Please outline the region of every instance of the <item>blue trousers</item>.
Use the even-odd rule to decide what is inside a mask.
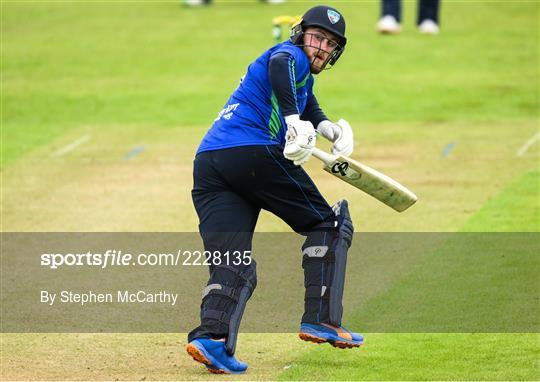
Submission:
[[[245,146],[199,153],[194,160],[192,199],[200,221],[199,229],[206,251],[223,253],[237,251],[251,251],[251,240],[260,211],[264,209],[278,216],[296,232],[303,234],[307,233],[324,221],[335,221],[335,214],[306,172],[282,156],[283,147],[278,145]],[[228,336],[227,319],[207,319],[201,314],[201,324],[188,335],[189,341],[201,337],[210,337],[219,338]],[[242,284],[242,279],[230,271],[211,265],[209,266],[210,277],[208,284],[220,284],[236,289]],[[224,312],[222,317],[230,317],[235,306],[226,297],[212,296],[202,301],[201,311],[209,310]],[[241,264],[233,267],[238,274],[254,273],[253,264],[249,266]]]

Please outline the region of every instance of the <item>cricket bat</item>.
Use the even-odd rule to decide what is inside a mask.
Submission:
[[[347,157],[343,156],[333,155],[315,147],[312,155],[324,163],[324,170],[372,196],[397,211],[401,212],[407,209],[417,201],[417,196],[407,188],[391,178],[381,173],[376,170]]]

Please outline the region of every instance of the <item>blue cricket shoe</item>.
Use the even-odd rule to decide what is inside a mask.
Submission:
[[[191,355],[194,360],[205,365],[208,369],[209,372],[217,374],[240,374],[245,372],[248,366],[246,363],[240,362],[233,356],[230,355],[226,352],[224,339],[216,340],[205,338],[198,338],[189,343],[186,347],[187,353]]]
[[[337,327],[324,323],[316,324],[302,323],[300,329],[299,336],[302,340],[319,344],[324,343],[328,343],[333,346],[344,349],[358,347],[362,345],[364,341],[363,335],[351,332],[343,327]]]

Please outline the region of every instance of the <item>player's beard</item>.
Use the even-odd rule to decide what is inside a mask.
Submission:
[[[327,66],[331,56],[331,52],[326,51],[317,46],[309,45],[308,44],[307,49],[310,49],[306,53],[310,59],[310,70],[312,74],[317,74],[325,70]]]
[[[327,55],[326,59],[320,55],[320,52],[319,55],[314,55],[310,63],[310,70],[312,74],[318,74],[323,71],[326,67],[329,61],[331,55]]]

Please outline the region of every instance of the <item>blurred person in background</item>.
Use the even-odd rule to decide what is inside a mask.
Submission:
[[[440,0],[419,0],[418,5],[417,24],[419,32],[423,34],[432,35],[438,34],[440,30],[439,23],[439,16]],[[401,32],[401,19],[402,13],[401,0],[382,0],[381,5],[381,17],[376,26],[379,32],[385,34],[397,34]]]

